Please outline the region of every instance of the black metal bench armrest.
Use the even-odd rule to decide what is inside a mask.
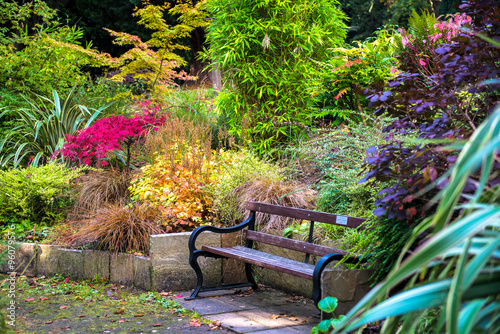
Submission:
[[[230,227],[224,228],[220,228],[212,226],[207,225],[205,226],[201,226],[195,229],[192,233],[189,239],[188,243],[190,254],[193,254],[197,250],[195,245],[197,237],[204,232],[211,232],[223,234],[237,232],[249,226],[253,218],[253,214],[249,214],[251,215],[243,222],[237,225]]]

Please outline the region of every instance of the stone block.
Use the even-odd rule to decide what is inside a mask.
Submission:
[[[134,255],[131,254],[121,253],[116,254],[111,252],[110,257],[110,282],[115,283],[132,286],[134,282],[134,277],[133,273],[134,267]]]
[[[37,272],[36,271],[36,259],[37,245],[33,243],[16,243],[15,245],[16,249],[15,254],[15,265],[16,269],[15,270],[18,274],[22,274],[28,276],[36,276]]]
[[[322,297],[330,296],[338,298],[338,305],[334,313],[335,316],[345,314],[360,300],[368,293],[371,288],[369,280],[373,273],[373,270],[369,269],[335,269],[331,270],[325,271],[322,277]],[[322,313],[322,318],[328,318],[332,315]]]
[[[189,253],[188,242],[191,232],[185,232],[181,233],[174,233],[150,236],[150,247],[152,271],[152,288],[157,291],[182,290],[193,289],[196,285],[196,276],[194,271],[189,264]],[[221,259],[199,257],[198,262],[204,275],[204,286],[216,285],[220,283],[222,274]],[[221,235],[215,233],[207,232],[202,234],[198,237],[196,247],[199,249],[202,245],[206,245],[220,247],[221,243]]]
[[[37,268],[37,275],[39,276],[44,275],[49,277],[54,276],[59,273],[58,268],[59,257],[61,253],[61,250],[59,246],[49,245],[38,245],[37,258],[36,266]]]
[[[88,280],[97,279],[97,278],[101,279],[105,278],[109,280],[110,276],[110,252],[85,250],[83,253],[83,278]]]
[[[148,291],[152,290],[152,277],[151,262],[150,258],[142,256],[135,256],[134,259],[133,282],[134,286],[141,288]]]
[[[61,248],[59,256],[57,273],[58,273],[64,276],[69,276],[74,279],[82,279],[84,276],[84,267],[83,252],[82,250],[64,249]]]

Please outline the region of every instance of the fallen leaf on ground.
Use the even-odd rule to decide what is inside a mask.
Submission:
[[[58,308],[63,309],[67,308],[67,306],[65,305],[63,305]]]
[[[123,314],[124,312],[124,310],[122,309],[115,311],[114,314]]]
[[[270,318],[272,319],[276,319],[280,317],[278,316],[280,315],[274,314],[273,315],[272,314]]]
[[[297,321],[298,319],[294,317],[290,317],[289,319],[293,321]]]
[[[33,301],[36,299],[34,298],[29,298],[25,299],[26,302]]]
[[[160,323],[156,323],[158,324],[153,324],[153,327],[159,327],[163,325]]]
[[[141,314],[135,314],[134,317],[142,317],[145,315]]]
[[[192,318],[190,322],[189,323],[190,326],[196,327],[200,327],[202,325],[201,322],[197,319],[196,318]]]
[[[41,301],[50,299],[47,297],[42,297],[44,296],[40,297],[40,299]]]
[[[218,330],[222,329],[222,328],[219,321],[214,322],[216,323],[210,323],[209,326],[211,329],[209,330]]]
[[[80,315],[77,317],[82,318],[80,317],[85,317],[85,315]]]
[[[54,322],[52,321],[46,321],[43,323],[47,324],[51,324]]]
[[[126,321],[124,320],[119,320],[118,322],[120,323],[124,323]]]

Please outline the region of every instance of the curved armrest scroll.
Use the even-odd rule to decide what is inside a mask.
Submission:
[[[224,228],[220,228],[212,226],[201,226],[195,229],[190,236],[188,244],[190,253],[191,254],[196,250],[195,243],[197,238],[201,233],[206,231],[211,232],[219,233],[223,234],[236,232],[248,227],[252,219],[252,215],[250,215],[245,221],[237,225],[230,227]]]

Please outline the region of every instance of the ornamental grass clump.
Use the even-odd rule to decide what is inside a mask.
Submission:
[[[132,172],[125,170],[120,170],[116,168],[111,168],[109,169],[102,169],[92,170],[78,178],[78,195],[77,195],[74,207],[74,211],[79,211],[83,210],[93,212],[104,205],[122,201],[128,198],[130,194],[128,189],[133,176]]]
[[[247,212],[246,201],[253,201],[306,209],[314,209],[314,205],[315,191],[311,189],[306,185],[291,180],[287,180],[283,177],[279,178],[274,178],[263,175],[248,180],[246,183],[238,187],[234,191],[234,195],[238,197],[240,212]],[[271,229],[283,230],[288,225],[293,222],[290,218],[272,215],[257,214],[256,221],[260,229],[265,231]]]
[[[75,246],[92,246],[96,249],[101,250],[117,252],[128,252],[133,251],[149,254],[149,240],[151,235],[165,232],[158,223],[162,213],[157,209],[145,204],[135,203],[127,205],[121,201],[117,203],[108,204],[86,217],[75,223],[76,232],[66,236],[64,241]]]

